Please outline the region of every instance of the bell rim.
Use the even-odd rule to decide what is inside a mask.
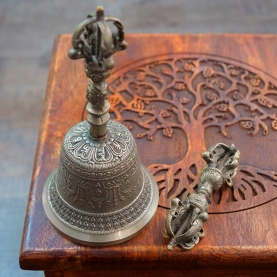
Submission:
[[[159,196],[159,192],[157,184],[154,178],[145,166],[140,163],[140,165],[145,174],[146,178],[148,178],[149,183],[153,193],[150,205],[149,205],[147,210],[141,218],[133,224],[125,228],[118,231],[102,234],[88,233],[72,228],[64,223],[58,219],[48,201],[49,189],[50,184],[53,177],[56,171],[55,169],[48,178],[43,189],[42,202],[45,213],[54,228],[63,236],[73,241],[83,245],[96,246],[104,246],[115,245],[124,242],[133,238],[145,228],[153,217],[157,209],[158,205]]]

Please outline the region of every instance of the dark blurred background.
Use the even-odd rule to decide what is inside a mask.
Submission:
[[[21,271],[18,264],[18,258],[20,242],[33,165],[40,120],[48,73],[48,69],[54,38],[60,33],[72,33],[77,24],[84,19],[89,12],[95,10],[97,5],[103,5],[107,15],[112,15],[119,18],[124,22],[126,33],[277,33],[277,0],[178,0],[104,0],[100,1],[86,0],[0,0],[0,147],[0,276],[43,276],[42,272]]]

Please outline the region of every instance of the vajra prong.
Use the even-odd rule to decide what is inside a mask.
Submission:
[[[202,158],[207,162],[207,166],[202,170],[199,181],[197,192],[193,194],[190,194],[184,202],[181,201],[177,198],[172,199],[171,204],[171,208],[167,216],[165,224],[165,236],[170,239],[167,249],[172,250],[176,246],[187,250],[193,248],[205,234],[203,227],[202,228],[203,222],[207,221],[208,217],[208,208],[210,204],[210,200],[213,190],[219,190],[224,183],[229,186],[233,186],[232,179],[235,177],[240,157],[240,152],[233,144],[229,147],[221,142],[212,146],[206,151],[202,153]]]

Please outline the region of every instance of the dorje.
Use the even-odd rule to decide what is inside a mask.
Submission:
[[[226,184],[231,187],[233,183],[232,179],[235,177],[240,158],[240,152],[233,144],[229,147],[222,143],[217,143],[209,148],[208,150],[202,153],[202,158],[207,162],[207,166],[202,170],[198,186],[198,192],[191,194],[182,202],[177,198],[171,199],[171,204],[172,206],[167,216],[165,223],[165,228],[164,237],[170,238],[167,248],[171,251],[176,246],[186,250],[193,248],[205,234],[203,227],[202,229],[203,222],[208,221],[208,208],[210,204],[209,198],[211,197],[213,190],[217,190],[221,188],[222,185]]]
[[[99,246],[117,244],[132,238],[144,228],[153,216],[157,208],[158,202],[158,190],[157,185],[153,177],[145,167],[139,162],[136,144],[133,137],[126,127],[116,122],[110,121],[109,104],[105,97],[107,89],[106,78],[110,75],[110,71],[114,66],[112,54],[118,51],[124,50],[127,46],[124,40],[124,32],[122,22],[115,18],[104,17],[104,7],[98,7],[95,15],[90,15],[76,27],[72,39],[73,48],[69,50],[68,55],[71,59],[77,59],[84,58],[85,71],[89,79],[87,87],[87,121],[80,122],[71,128],[64,138],[61,149],[59,166],[49,177],[45,185],[43,193],[43,206],[47,216],[56,229],[65,236],[72,240],[82,244]],[[112,34],[106,23],[108,21],[113,21],[117,31]]]

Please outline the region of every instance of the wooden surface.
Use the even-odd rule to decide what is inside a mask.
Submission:
[[[231,74],[222,78],[219,74],[212,75],[205,69],[220,64],[240,70],[240,74],[247,73],[249,78],[240,77],[243,81],[236,96],[248,99],[249,104],[242,103],[241,120],[226,128],[227,134],[218,133],[218,128],[226,125],[221,122],[217,127],[206,125],[198,125],[196,130],[190,124],[177,129],[171,124],[159,117],[154,118],[162,127],[151,136],[150,132],[154,128],[142,128],[143,114],[138,125],[128,121],[135,136],[149,132],[137,141],[141,161],[148,166],[156,176],[161,192],[160,205],[155,216],[147,228],[135,238],[118,246],[104,247],[86,247],[73,243],[59,235],[50,224],[43,211],[41,200],[42,189],[49,174],[58,166],[60,145],[65,134],[69,128],[84,118],[86,79],[81,61],[70,61],[66,54],[70,46],[70,35],[64,35],[57,38],[50,67],[50,72],[31,188],[20,254],[20,265],[22,269],[50,271],[47,276],[73,276],[73,271],[92,271],[105,273],[112,272],[121,275],[143,268],[144,273],[166,275],[171,272],[173,276],[183,275],[186,270],[191,270],[219,274],[224,270],[248,274],[256,270],[268,270],[269,275],[277,269],[276,256],[277,241],[275,212],[276,198],[275,152],[277,147],[274,121],[275,107],[275,88],[277,81],[269,75],[275,75],[277,62],[276,47],[277,37],[273,35],[130,35],[126,37],[129,46],[126,51],[115,55],[116,67],[109,81],[112,92],[130,85],[129,78],[137,78],[136,83],[140,90],[142,81],[144,89],[159,87],[159,80],[165,79],[167,84],[173,81],[164,75],[172,75],[175,83],[166,89],[178,91],[186,90],[180,83],[184,83],[196,91],[195,82],[210,82],[214,88],[208,96],[208,91],[202,92],[205,97],[204,106],[217,99],[235,82]],[[242,152],[241,162],[243,170],[238,177],[235,193],[224,191],[216,195],[211,206],[212,212],[208,221],[203,225],[207,236],[192,250],[187,252],[177,249],[171,252],[166,249],[166,243],[162,234],[169,198],[178,195],[183,198],[193,188],[179,189],[189,183],[194,184],[194,181],[184,180],[188,174],[187,168],[192,166],[198,170],[202,162],[198,154],[206,147],[218,141],[235,144]],[[232,98],[218,101],[214,111],[208,111],[202,116],[229,113],[231,109],[224,106],[216,107],[221,104],[234,104],[234,91],[229,91]],[[158,61],[162,61],[167,70],[160,69],[157,80],[145,79],[150,65],[159,66]],[[185,71],[181,72],[182,78],[171,67],[173,59],[181,57]],[[129,110],[135,109],[135,113],[142,112],[147,107],[137,103],[139,98],[133,96],[129,106]],[[195,94],[187,94],[181,95],[191,101],[184,100],[182,104],[184,108],[192,109],[189,103],[200,101],[194,99]],[[173,113],[167,102],[162,106],[156,105],[158,109]],[[194,68],[198,68],[199,78],[191,81]],[[259,90],[257,100],[251,99],[252,91]],[[114,99],[113,110],[117,109],[115,93],[109,99]],[[118,81],[118,77],[126,74],[126,79]],[[226,87],[219,89],[224,78]],[[193,69],[184,66],[192,62]],[[266,124],[269,133],[263,135]],[[248,131],[256,133],[255,135],[247,135]],[[273,91],[271,96],[267,95],[268,90]],[[243,171],[245,183],[241,183]],[[63,275],[62,271],[69,271],[68,275]],[[258,113],[252,121],[253,113],[257,113],[258,106]],[[158,96],[150,93],[150,98]],[[213,93],[217,94],[217,98],[213,99]],[[196,64],[203,57],[203,62]],[[176,177],[170,179],[171,173]],[[122,114],[122,121],[126,115]],[[155,170],[155,163],[159,170]]]
[[[18,259],[21,237],[33,168],[39,128],[54,37],[63,33],[71,33],[79,22],[83,20],[89,12],[95,10],[97,3],[90,0],[45,1],[21,0],[0,1],[1,32],[0,71],[0,81],[1,87],[0,102],[0,221],[5,223],[0,225],[0,276],[35,277],[42,276],[41,272],[22,271],[19,266]],[[121,19],[124,24],[126,33],[259,33],[276,33],[277,19],[277,1],[245,0],[222,1],[216,0],[205,1],[201,0],[187,1],[173,0],[169,1],[101,0],[107,14]]]
[[[247,276],[251,277],[270,276],[275,276],[277,271],[271,270],[256,270],[258,271],[250,270],[217,270],[211,269],[199,270],[182,270],[184,271],[176,270],[165,271],[156,267],[154,270],[140,268],[136,270],[127,270],[121,269],[114,271],[107,270],[91,271],[79,271],[81,272],[73,271],[51,271],[45,272],[45,277],[76,277],[76,276],[80,277],[84,276],[88,277],[101,276],[140,276],[144,277],[157,276],[168,276],[172,277],[189,276],[195,277],[202,276]]]

